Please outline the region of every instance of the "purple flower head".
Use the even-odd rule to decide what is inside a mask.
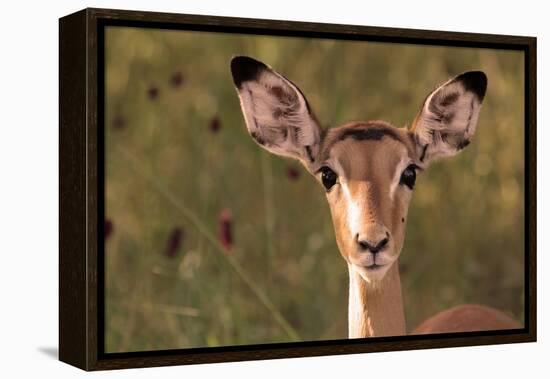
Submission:
[[[218,238],[220,243],[226,251],[228,253],[230,253],[233,247],[233,218],[230,209],[225,209],[220,212],[218,219]]]
[[[104,239],[106,242],[111,235],[113,231],[113,223],[111,220],[107,219],[105,219],[104,224]]]
[[[171,232],[167,241],[165,252],[165,256],[169,258],[174,258],[178,252],[182,244],[184,236],[184,232],[182,228],[176,226]]]
[[[184,82],[184,77],[181,71],[177,71],[173,73],[170,79],[170,83],[173,88],[177,88],[181,86]]]
[[[116,129],[121,129],[125,128],[126,124],[126,120],[123,116],[119,115],[118,115],[114,117],[112,121],[112,126]]]
[[[300,176],[300,172],[296,167],[292,166],[287,168],[287,178],[288,176],[289,180],[294,181],[298,180]]]
[[[149,87],[147,91],[148,96],[151,100],[155,100],[158,98],[159,94],[159,88],[153,85]]]
[[[213,133],[217,133],[221,128],[221,122],[219,118],[219,117],[215,116],[210,122],[209,128]]]

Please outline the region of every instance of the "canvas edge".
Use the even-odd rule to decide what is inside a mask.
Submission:
[[[530,37],[435,31],[250,19],[89,8],[59,19],[60,128],[59,147],[60,188],[59,197],[60,204],[59,253],[60,262],[59,283],[59,360],[85,370],[96,370],[284,358],[450,347],[526,342],[536,342],[536,177],[536,37]],[[518,48],[523,47],[526,54],[526,72],[529,76],[527,86],[529,98],[526,102],[526,134],[529,138],[526,166],[533,170],[529,178],[529,216],[526,220],[529,237],[529,250],[526,256],[529,284],[529,328],[506,335],[451,336],[435,339],[428,337],[413,340],[393,341],[352,341],[326,346],[294,346],[255,349],[244,345],[240,351],[172,354],[142,354],[136,357],[106,358],[98,356],[98,253],[98,162],[102,161],[98,153],[98,89],[97,85],[98,71],[97,39],[98,19],[164,22],[179,24],[223,25],[284,30],[300,30],[304,32],[326,31],[332,33],[381,35],[399,40],[405,36],[448,43],[464,40],[482,43],[509,44]],[[85,78],[82,82],[72,79],[72,75]]]
[[[87,323],[86,310],[88,301],[86,297],[87,288],[86,267],[87,248],[86,227],[86,182],[87,178],[86,167],[86,76],[86,56],[84,47],[86,43],[86,11],[82,10],[59,19],[59,193],[59,360],[83,369],[87,367],[86,349],[87,345]]]

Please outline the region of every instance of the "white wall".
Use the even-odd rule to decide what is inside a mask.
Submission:
[[[57,266],[58,204],[57,200],[58,102],[57,94],[58,66],[57,18],[87,6],[291,20],[505,34],[534,35],[538,37],[538,141],[550,138],[548,123],[548,85],[549,52],[548,11],[543,10],[543,1],[486,2],[465,0],[459,2],[427,1],[376,2],[339,0],[307,6],[298,1],[195,0],[181,1],[77,1],[33,2],[21,0],[3,3],[1,27],[0,112],[0,260],[0,357],[2,377],[26,377],[35,374],[60,378],[82,376],[80,371],[58,362],[51,357],[57,346]],[[363,376],[408,376],[464,378],[481,376],[519,377],[542,370],[548,374],[548,338],[549,302],[540,295],[548,292],[548,263],[549,239],[544,216],[539,218],[538,258],[539,276],[539,343],[502,346],[446,349],[421,351],[208,365],[124,371],[99,374],[105,377],[148,377],[160,375],[164,377],[294,377],[297,373],[319,377],[341,377],[345,374]],[[540,149],[538,160],[539,216],[550,211],[550,204],[544,193],[548,189],[549,173],[543,167],[550,161],[550,149]]]

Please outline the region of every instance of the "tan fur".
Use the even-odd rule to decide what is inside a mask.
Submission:
[[[339,162],[341,186],[328,193],[327,197],[330,207],[338,246],[341,254],[348,263],[350,274],[349,315],[348,326],[350,338],[401,335],[405,334],[406,329],[397,259],[402,249],[405,236],[407,214],[410,198],[410,191],[405,188],[398,188],[399,193],[392,199],[388,196],[389,190],[397,164],[403,156],[420,165],[418,154],[413,145],[409,130],[393,127],[388,123],[353,123],[331,130],[323,150],[325,159],[319,165],[336,158]],[[353,265],[356,258],[364,253],[358,252],[346,221],[349,211],[342,193],[343,185],[347,185],[351,196],[360,203],[362,216],[361,225],[366,234],[380,226],[387,228],[391,237],[387,253],[395,261],[383,276],[374,276],[369,278],[369,274],[361,275]],[[413,333],[421,334],[521,328],[519,323],[501,312],[484,306],[474,305],[462,305],[440,313],[422,323]],[[391,128],[400,137],[399,141],[389,137],[385,137],[378,141],[357,141],[351,138],[340,141],[335,137],[347,129],[377,127]]]
[[[407,130],[396,128],[386,123],[353,123],[332,129],[326,139],[326,144],[323,148],[326,158],[318,163],[321,167],[325,161],[336,160],[342,172],[338,172],[341,185],[335,188],[327,194],[332,216],[337,241],[341,254],[348,263],[353,263],[364,254],[358,251],[353,234],[360,233],[373,236],[373,240],[380,239],[373,235],[372,231],[381,230],[387,230],[389,234],[389,245],[386,253],[390,259],[397,259],[403,244],[405,233],[405,223],[401,220],[406,219],[410,196],[410,190],[403,188],[396,189],[401,193],[393,202],[389,195],[396,167],[403,157],[409,159],[411,163],[416,162],[414,149]],[[346,129],[370,128],[391,128],[401,138],[399,141],[385,136],[380,141],[372,140],[358,141],[350,138],[340,141],[336,138]],[[360,209],[361,217],[361,229],[351,232],[346,222],[349,212],[343,186],[346,186],[352,199],[355,199]]]
[[[349,267],[350,282],[348,324],[348,337],[355,338],[389,336],[394,336],[406,334],[405,318],[402,301],[401,287],[397,262],[389,269],[382,282],[377,285],[368,285],[362,278],[353,268]]]
[[[341,254],[348,264],[350,281],[349,294],[349,337],[360,337],[402,335],[406,332],[398,264],[398,258],[403,247],[408,209],[413,190],[400,183],[400,177],[409,164],[422,171],[435,159],[455,155],[469,144],[474,134],[488,79],[482,72],[472,71],[461,74],[439,86],[426,98],[410,129],[397,128],[383,121],[353,122],[323,132],[302,93],[295,85],[266,65],[248,57],[235,57],[231,64],[233,78],[239,94],[247,128],[252,138],[265,149],[272,153],[300,160],[307,170],[321,182],[323,169],[329,168],[337,175],[337,182],[327,192],[337,243]],[[436,315],[422,324],[415,333],[432,333],[519,328],[519,324],[501,312],[482,306],[467,305],[454,308]],[[371,246],[383,246],[380,250]]]
[[[460,305],[441,312],[431,317],[420,324],[411,334],[428,334],[441,333],[464,332],[492,330],[518,329],[522,327],[518,322],[502,312],[496,310],[486,306],[473,304],[471,305]]]

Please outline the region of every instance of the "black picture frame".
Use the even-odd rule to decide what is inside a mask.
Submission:
[[[60,214],[59,243],[59,360],[85,370],[97,370],[282,358],[496,344],[536,341],[536,37],[480,34],[297,22],[101,9],[85,9],[59,19],[59,113],[60,117],[59,180],[59,210]],[[104,78],[104,28],[111,25],[168,29],[337,39],[468,47],[477,47],[523,51],[525,62],[525,266],[525,324],[523,329],[462,333],[357,339],[184,349],[144,352],[104,353],[104,299],[103,220],[104,152],[103,148]]]

